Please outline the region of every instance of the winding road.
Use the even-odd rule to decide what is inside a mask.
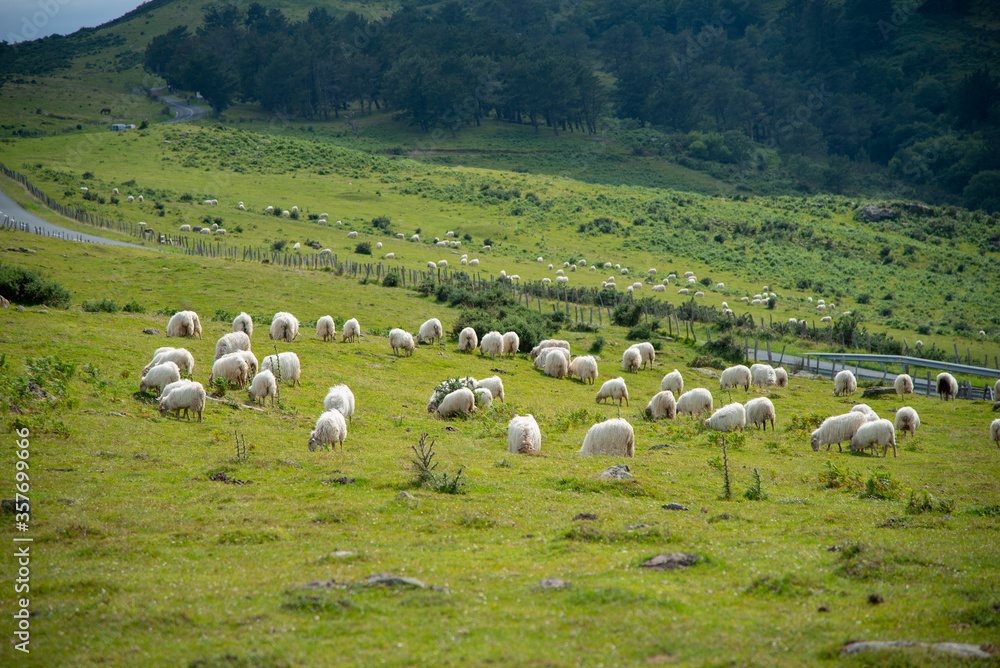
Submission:
[[[191,106],[185,102],[162,94],[160,98],[171,110],[175,111],[175,117],[165,122],[168,123],[189,122],[200,118],[204,116],[206,111],[203,107],[195,106]],[[157,89],[152,89],[152,93],[163,89],[161,87]]]

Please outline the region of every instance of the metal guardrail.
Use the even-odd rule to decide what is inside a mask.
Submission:
[[[936,369],[953,373],[982,376],[996,379],[1000,379],[1000,370],[981,367],[905,356],[891,355],[860,354],[844,353],[808,353],[797,356],[807,359],[814,358],[830,361],[841,361],[885,363],[914,366],[918,367]]]

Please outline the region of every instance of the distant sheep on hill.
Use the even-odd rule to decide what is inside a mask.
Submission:
[[[569,364],[569,375],[576,376],[583,382],[589,381],[592,386],[598,377],[598,366],[595,358],[589,354],[585,356],[579,356],[573,359]]]
[[[218,339],[216,346],[214,359],[216,360],[227,354],[238,351],[247,351],[251,350],[251,344],[249,336],[245,333],[241,331],[235,331],[226,334]]]
[[[504,333],[502,338],[503,342],[503,356],[508,356],[512,359],[515,359],[520,345],[520,339],[518,334],[513,331],[509,331]]]

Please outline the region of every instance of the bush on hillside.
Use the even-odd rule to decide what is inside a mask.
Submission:
[[[27,306],[43,304],[47,306],[62,308],[68,307],[71,300],[70,292],[57,282],[46,278],[32,270],[13,265],[0,262],[0,295],[15,303]]]

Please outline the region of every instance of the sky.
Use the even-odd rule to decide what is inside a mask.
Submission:
[[[12,43],[36,39],[53,34],[70,34],[84,27],[94,27],[119,17],[142,4],[143,0],[0,0],[0,39]]]

